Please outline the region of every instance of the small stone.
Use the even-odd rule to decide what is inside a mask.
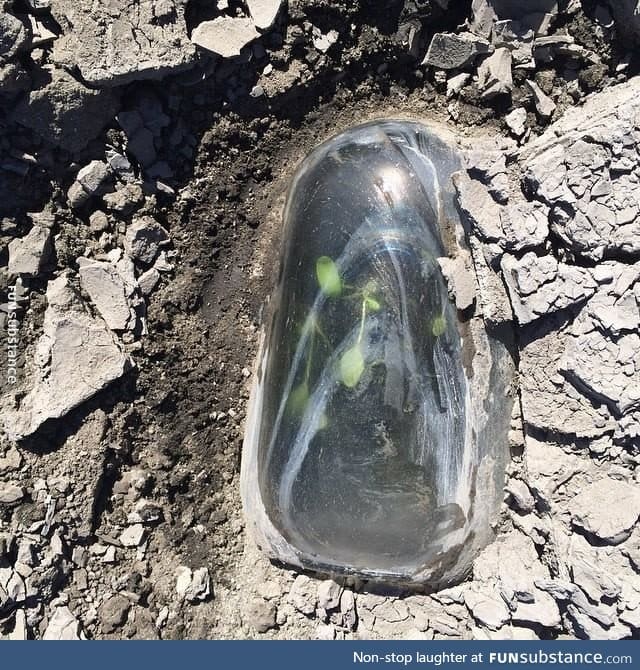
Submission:
[[[511,51],[505,47],[500,47],[483,61],[478,68],[478,85],[482,92],[480,96],[484,99],[490,99],[498,95],[507,94],[511,92],[513,88],[513,83],[511,70],[512,62]]]
[[[3,12],[0,15],[0,60],[5,60],[11,58],[25,43],[27,38],[25,29],[22,22],[3,8]]]
[[[186,566],[180,566],[176,571],[176,591],[179,596],[190,602],[204,601],[210,596],[211,592],[210,576],[207,568],[203,567],[193,571]]]
[[[331,624],[319,623],[316,629],[316,639],[321,640],[334,640],[336,635],[336,631],[335,627]]]
[[[497,630],[509,621],[510,617],[510,612],[500,595],[494,589],[487,592],[479,590],[469,590],[465,595],[465,603],[476,620],[481,624],[492,630]]]
[[[422,64],[431,66],[446,70],[460,68],[469,63],[480,54],[488,53],[493,49],[488,42],[469,33],[456,34],[452,33],[436,33],[433,37],[426,55]]]
[[[116,113],[119,102],[117,93],[89,88],[85,86],[64,70],[56,68],[44,68],[42,75],[37,78],[28,95],[14,108],[13,117],[17,123],[33,130],[36,135],[53,144],[72,152],[77,152],[84,148],[90,140],[98,136],[107,123],[111,121]]]
[[[66,605],[56,608],[50,619],[46,629],[43,635],[43,640],[80,640],[80,624]]]
[[[39,274],[51,255],[52,250],[50,229],[34,225],[26,236],[11,241],[8,246],[9,252],[9,260],[8,269],[10,275],[35,276]]]
[[[120,541],[124,547],[137,547],[141,545],[145,535],[145,530],[143,524],[135,524],[126,528],[120,536]]]
[[[638,487],[620,480],[605,477],[587,486],[570,501],[571,516],[573,525],[591,535],[608,544],[618,545],[630,536],[634,526],[640,517],[640,491]]]
[[[0,460],[0,474],[16,470],[22,465],[22,456],[15,446],[10,448]]]
[[[511,478],[507,484],[506,490],[513,500],[517,508],[518,509],[525,513],[529,513],[533,511],[535,507],[535,501],[526,483],[519,479]]]
[[[242,49],[259,36],[258,32],[252,19],[223,16],[210,21],[201,22],[192,32],[191,39],[193,43],[225,58],[239,56]]]
[[[98,609],[98,613],[101,629],[103,633],[108,634],[115,632],[119,628],[126,622],[128,613],[132,603],[125,597],[119,594],[117,594],[107,599]]]
[[[146,264],[150,264],[154,261],[160,250],[160,243],[166,241],[169,237],[167,232],[159,223],[149,216],[145,216],[134,221],[127,229],[125,240],[125,251],[131,258]]]
[[[160,272],[155,268],[150,268],[150,269],[141,274],[138,278],[138,284],[142,293],[146,296],[150,295],[160,280]]]
[[[318,586],[318,606],[328,611],[338,608],[342,591],[342,586],[332,580],[323,580]]]
[[[279,12],[283,0],[246,0],[246,4],[250,14],[257,28],[261,30],[266,30],[272,26]]]
[[[89,296],[110,329],[115,330],[125,330],[135,325],[135,313],[132,318],[131,308],[128,299],[129,292],[123,278],[112,263],[91,260],[80,256],[78,261],[80,281],[82,288]]]
[[[248,601],[243,609],[243,619],[246,624],[253,628],[259,633],[264,633],[276,626],[276,619],[277,611],[275,605],[260,598],[253,598]]]
[[[335,30],[330,30],[325,34],[318,28],[314,26],[313,31],[313,44],[316,49],[325,54],[333,44],[335,44],[339,36],[338,32]]]
[[[448,98],[452,97],[460,92],[470,79],[471,75],[468,73],[461,73],[452,77],[447,80],[447,87],[446,94]]]
[[[125,184],[112,193],[108,193],[103,196],[103,200],[107,208],[125,216],[129,215],[138,208],[144,201],[144,196],[142,188],[139,184]],[[155,154],[155,147],[153,151]]]
[[[109,226],[109,221],[107,215],[103,212],[98,210],[90,215],[89,220],[89,226],[92,232],[99,233],[108,230]]]
[[[527,113],[525,108],[520,107],[513,110],[505,116],[505,121],[510,131],[515,137],[520,138],[525,134],[526,128]]]
[[[544,93],[536,83],[530,80],[526,81],[534,97],[534,103],[537,111],[540,116],[545,119],[551,117],[556,107],[555,103]]]
[[[103,190],[106,181],[111,177],[111,173],[108,164],[103,161],[94,160],[78,171],[76,180],[90,196],[99,195]]]
[[[0,483],[0,504],[11,505],[15,504],[21,501],[25,494],[23,488],[14,484],[8,483]]]
[[[305,575],[298,575],[294,581],[289,594],[289,600],[295,609],[305,615],[311,615],[316,611],[317,597],[317,589],[313,580]]]

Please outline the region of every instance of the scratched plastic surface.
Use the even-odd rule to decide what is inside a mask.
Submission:
[[[250,508],[258,499],[271,529],[271,552],[276,558],[311,568],[403,580],[422,573],[437,579],[445,578],[473,527],[471,516],[478,453],[473,434],[468,373],[463,365],[463,331],[436,258],[447,256],[444,231],[455,232],[450,175],[460,167],[456,152],[419,123],[384,121],[357,127],[323,144],[300,166],[290,190],[285,213],[281,272],[263,352],[245,449],[254,452],[251,479]]]

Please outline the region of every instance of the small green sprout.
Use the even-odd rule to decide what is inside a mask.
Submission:
[[[330,297],[335,297],[341,294],[342,290],[342,283],[336,263],[329,256],[320,256],[316,262],[316,275],[319,286],[323,293]]]

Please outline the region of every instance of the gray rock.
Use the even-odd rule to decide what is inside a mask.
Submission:
[[[18,503],[24,498],[24,489],[17,485],[6,482],[4,483],[0,483],[0,504],[11,505]]]
[[[43,635],[43,640],[78,640],[82,639],[80,625],[78,621],[67,606],[59,606],[54,611],[50,618],[46,629]]]
[[[468,253],[466,256],[459,255],[454,258],[443,257],[436,259],[448,285],[449,292],[459,310],[466,310],[474,303],[476,295],[476,281],[472,270],[470,257]]]
[[[176,593],[187,601],[193,603],[204,601],[211,595],[211,583],[209,573],[206,567],[199,568],[193,571],[189,568],[185,566],[180,566],[176,571]]]
[[[520,138],[525,134],[526,128],[527,112],[523,107],[519,107],[508,113],[505,117],[505,122],[511,132],[515,137]]]
[[[243,608],[243,619],[246,624],[254,629],[259,633],[264,633],[276,626],[276,619],[277,611],[275,605],[260,598],[253,598],[246,602]]]
[[[115,330],[134,329],[136,322],[136,318],[130,306],[129,297],[131,293],[122,277],[115,266],[111,263],[92,260],[81,257],[78,261],[80,281],[82,288],[89,296],[110,329]]]
[[[478,69],[478,86],[482,92],[480,96],[484,99],[490,99],[498,95],[507,94],[511,92],[513,88],[513,82],[511,69],[512,65],[512,58],[510,50],[506,47],[502,47],[497,49],[481,63]]]
[[[89,195],[93,196],[101,194],[104,188],[106,182],[111,176],[111,172],[109,166],[104,161],[94,160],[79,170],[76,176],[76,180]]]
[[[293,607],[304,615],[311,615],[316,611],[317,597],[317,590],[315,582],[305,575],[298,575],[294,581],[290,590],[288,598]]]
[[[324,580],[318,584],[318,606],[326,611],[333,610],[339,607],[340,603],[340,598],[343,588],[341,585],[332,580]]]
[[[511,617],[510,612],[504,601],[498,592],[494,589],[488,589],[480,585],[478,588],[472,588],[465,592],[465,603],[475,620],[482,625],[492,630],[498,630],[508,622]]]
[[[533,95],[535,107],[538,113],[542,118],[547,119],[552,115],[555,110],[556,106],[552,99],[546,95],[538,85],[533,81],[527,79],[527,84]]]
[[[623,414],[640,407],[640,335],[633,333],[623,335],[616,339],[609,337],[596,328],[578,334],[570,340],[560,364],[560,369],[579,387],[585,390],[587,394],[612,406],[618,414]]]
[[[523,512],[528,513],[532,512],[535,508],[535,501],[527,484],[520,479],[510,478],[507,484],[506,490],[513,500],[517,508]]]
[[[132,3],[127,0],[115,0],[97,5],[91,0],[56,0],[51,9],[54,17],[62,29],[62,34],[54,44],[53,56],[56,63],[64,67],[77,67],[85,81],[96,86],[119,86],[135,80],[146,79],[159,79],[170,73],[181,71],[191,66],[195,56],[194,49],[188,38],[184,14],[186,3],[182,0],[161,0],[156,2]]]
[[[41,271],[49,259],[52,251],[51,234],[49,229],[34,225],[26,236],[12,240],[8,245],[9,255],[8,271],[10,275],[19,275],[28,277],[37,276]]]
[[[68,275],[63,275],[48,284],[47,293],[48,306],[44,316],[43,332],[37,347],[36,369],[32,388],[22,400],[18,409],[8,412],[5,417],[7,432],[12,439],[20,439],[33,433],[47,420],[61,417],[121,376],[131,367],[131,361],[123,352],[104,323],[91,317],[80,297],[71,285]]]
[[[15,55],[18,50],[25,44],[27,37],[24,26],[20,20],[4,9],[0,16],[0,60],[8,59]]]
[[[507,205],[500,210],[500,223],[504,239],[503,248],[512,251],[522,251],[529,248],[541,246],[547,238],[549,233],[548,208],[540,202],[522,202]]]
[[[98,609],[98,614],[101,629],[104,634],[109,634],[113,633],[125,623],[132,603],[125,597],[119,594],[110,597],[102,603]]]
[[[127,229],[125,240],[125,250],[129,257],[136,261],[139,261],[146,264],[151,264],[157,256],[160,250],[161,243],[166,242],[169,238],[167,231],[156,221],[152,217],[144,216],[134,221]]]
[[[107,208],[124,216],[128,216],[141,206],[144,201],[144,195],[140,184],[126,184],[117,188],[114,192],[105,194],[103,200]]]
[[[545,315],[585,301],[589,297],[594,294],[598,286],[589,269],[559,263],[552,255],[539,257],[533,252],[528,252],[520,260],[506,253],[501,259],[501,268],[503,277],[509,293],[514,313],[520,324],[527,324]]]
[[[119,537],[120,542],[124,547],[133,548],[139,547],[142,543],[145,537],[145,530],[142,524],[138,523],[127,527]]]
[[[261,30],[266,30],[272,26],[278,14],[283,0],[246,0],[246,4],[250,14],[257,28]]]
[[[453,33],[436,33],[433,37],[422,64],[446,70],[460,68],[470,63],[480,54],[489,53],[492,49],[491,45],[485,40],[468,33],[457,34]]]
[[[158,283],[160,279],[160,274],[158,270],[152,267],[143,273],[138,277],[138,284],[143,295],[147,296],[151,294]]]
[[[112,120],[118,109],[119,101],[118,94],[110,91],[100,91],[86,87],[62,69],[53,68],[45,71],[34,83],[34,87],[25,99],[16,105],[13,116],[16,122],[32,130],[39,136],[53,145],[60,146],[70,152],[77,152],[84,148],[90,140],[98,136],[106,125]]]
[[[570,507],[573,525],[604,542],[611,544],[619,544],[628,538],[640,515],[640,491],[638,487],[623,481],[604,477],[586,487],[570,501]]]
[[[239,56],[242,49],[259,36],[258,32],[252,19],[234,18],[225,16],[201,23],[192,32],[191,39],[193,43],[225,58]]]
[[[449,78],[447,81],[447,97],[449,98],[459,93],[471,78],[471,74],[464,72]]]
[[[548,321],[529,327],[523,337],[520,355],[520,389],[524,420],[527,425],[546,432],[592,439],[613,431],[616,424],[609,410],[604,405],[600,405],[585,397],[559,370],[560,362],[572,335],[562,321]]]
[[[99,210],[90,215],[89,220],[89,226],[92,232],[99,233],[108,230],[109,226],[109,220],[106,214]]]

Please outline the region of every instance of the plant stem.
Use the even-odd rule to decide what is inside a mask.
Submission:
[[[366,316],[366,300],[363,300],[362,305],[362,313],[359,333],[357,341],[358,345],[359,344],[361,343],[364,331],[365,320]]]

